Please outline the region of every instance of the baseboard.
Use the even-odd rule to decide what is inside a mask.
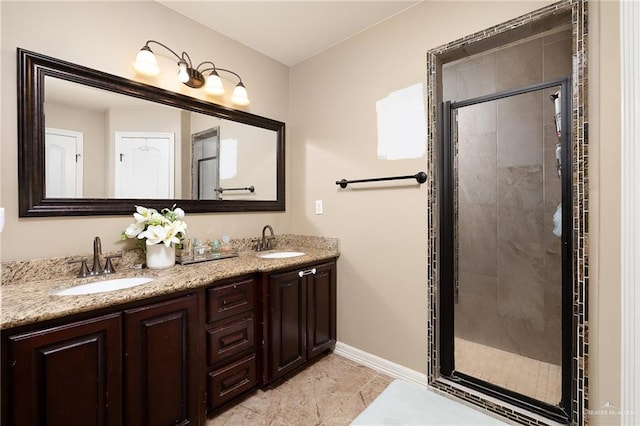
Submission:
[[[427,379],[426,374],[421,373],[390,361],[341,342],[337,342],[334,352],[336,354],[342,356],[355,362],[395,378],[406,380],[423,386],[427,386]]]

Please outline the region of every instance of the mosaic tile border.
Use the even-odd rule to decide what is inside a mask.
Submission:
[[[438,260],[438,190],[437,123],[437,107],[442,91],[439,57],[445,53],[479,41],[504,34],[508,31],[557,14],[570,11],[573,37],[572,123],[573,199],[573,226],[574,230],[573,253],[574,269],[573,304],[574,344],[575,352],[572,356],[572,423],[576,425],[587,425],[585,413],[588,408],[588,299],[589,270],[588,265],[588,100],[587,92],[588,82],[587,58],[588,42],[587,16],[587,0],[564,0],[512,20],[446,44],[428,51],[427,56],[428,83],[427,88],[427,114],[429,123],[427,156],[428,183],[427,189],[428,201],[428,213],[427,217],[428,237],[427,266],[429,315],[427,321],[428,354],[427,377],[431,387],[517,423],[528,425],[547,425],[545,420],[536,415],[499,403],[439,379],[439,361]]]

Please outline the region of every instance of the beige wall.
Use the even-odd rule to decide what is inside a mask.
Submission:
[[[234,200],[252,199],[263,200],[273,200],[277,198],[276,172],[277,136],[275,131],[251,127],[238,123],[226,122],[221,123],[220,135],[222,140],[234,138],[237,142],[237,171],[236,176],[220,180],[220,186],[228,188],[254,186],[255,192],[251,193],[246,191],[232,191],[223,193],[223,199]],[[226,161],[221,156],[221,162]]]
[[[590,186],[590,242],[589,334],[590,352],[588,367],[589,373],[590,409],[602,410],[606,402],[620,408],[620,384],[621,330],[620,319],[621,293],[620,254],[621,240],[620,235],[621,197],[620,186],[621,148],[620,93],[621,89],[620,74],[619,6],[617,2],[604,0],[590,2],[589,19],[590,44],[589,49],[589,113],[591,117],[589,132],[590,158],[589,170]],[[596,424],[619,424],[619,417],[594,416],[591,420]]]
[[[83,134],[83,152],[82,156],[83,166],[83,197],[87,198],[98,197],[104,197],[106,193],[105,182],[105,156],[104,141],[106,133],[105,113],[101,111],[82,109],[60,104],[46,103],[46,127],[54,128],[79,132]]]
[[[427,202],[425,189],[410,183],[391,189],[339,189],[333,182],[342,178],[359,178],[413,174],[425,168],[426,159],[386,161],[377,159],[375,102],[395,90],[420,82],[426,83],[426,54],[427,50],[523,14],[547,4],[540,2],[480,2],[456,3],[454,15],[448,2],[425,2],[293,67],[291,71],[291,124],[290,147],[293,158],[292,180],[297,184],[289,199],[294,209],[295,231],[339,236],[342,255],[339,266],[338,332],[340,341],[418,371],[426,373],[427,357],[426,208]],[[325,215],[314,215],[315,199],[324,199]]]
[[[292,180],[297,184],[289,197],[294,212],[293,218],[295,232],[340,236],[342,254],[339,265],[338,336],[340,341],[418,371],[426,372],[427,347],[426,342],[426,193],[412,185],[391,189],[339,189],[334,183],[337,179],[412,174],[425,168],[426,159],[386,161],[376,159],[376,125],[375,102],[395,90],[426,80],[425,51],[544,6],[551,2],[457,2],[455,16],[447,2],[425,2],[293,67],[291,71],[290,135],[289,148],[292,152]],[[591,340],[596,344],[590,346],[590,389],[596,407],[608,401],[619,403],[619,326],[616,314],[619,310],[619,223],[618,168],[619,158],[619,64],[617,54],[618,20],[616,3],[602,3],[603,13],[590,15],[590,91],[598,90],[600,103],[591,98],[592,129],[599,125],[601,130],[590,132],[592,151],[600,151],[600,140],[607,151],[602,159],[592,154],[590,167],[591,189],[591,237],[607,245],[591,250],[591,264],[598,272],[591,275]],[[315,199],[324,200],[325,215],[314,215]],[[594,75],[598,66],[603,67],[605,78]],[[602,59],[600,65],[592,58],[599,55]],[[611,188],[604,194],[598,187]],[[608,205],[604,213],[598,205]],[[607,286],[604,293],[597,289]]]
[[[2,155],[0,196],[8,217],[2,237],[2,261],[69,255],[90,252],[92,236],[101,235],[105,251],[122,248],[127,242],[118,241],[120,234],[132,218],[125,216],[72,218],[40,218],[18,219],[17,181],[16,47],[20,47],[117,75],[138,80],[131,67],[136,54],[146,40],[155,39],[167,44],[175,50],[186,50],[195,61],[215,60],[217,65],[237,71],[242,77],[253,103],[243,110],[282,121],[288,121],[288,67],[175,13],[155,2],[21,2],[1,1],[1,66],[2,114],[1,139]],[[188,215],[189,232],[193,237],[216,237],[226,234],[236,237],[257,236],[264,225],[270,223],[278,233],[288,232],[288,213],[214,214]],[[182,85],[175,77],[175,63],[157,54],[162,74],[150,82],[166,89],[194,96],[204,96],[199,92]],[[213,100],[229,105],[228,98],[232,86],[229,82],[226,98]]]
[[[277,200],[277,157],[277,135],[275,131],[217,118],[200,114],[191,114],[191,134],[196,134],[219,126],[219,136],[221,142],[228,139],[237,141],[236,176],[220,179],[219,186],[223,188],[237,188],[254,186],[254,192],[242,191],[227,191],[222,194],[222,198],[226,200]],[[230,161],[221,155],[220,162]],[[187,162],[191,168],[190,152]]]

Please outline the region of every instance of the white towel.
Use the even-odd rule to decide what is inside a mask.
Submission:
[[[561,204],[559,204],[553,216],[553,220],[554,224],[553,234],[557,236],[557,237],[561,237],[562,233],[562,209]]]

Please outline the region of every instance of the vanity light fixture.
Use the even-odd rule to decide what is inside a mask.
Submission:
[[[138,73],[148,76],[157,76],[160,72],[155,55],[149,47],[150,43],[154,43],[164,48],[173,54],[177,58],[178,72],[178,79],[187,86],[194,88],[203,88],[207,93],[218,96],[223,94],[225,90],[218,72],[220,71],[232,74],[239,80],[235,88],[231,98],[232,102],[238,105],[244,106],[250,103],[245,87],[240,76],[233,71],[216,67],[214,63],[210,61],[205,61],[194,67],[188,54],[183,51],[180,56],[173,50],[164,44],[153,40],[148,40],[138,53],[133,67]]]

